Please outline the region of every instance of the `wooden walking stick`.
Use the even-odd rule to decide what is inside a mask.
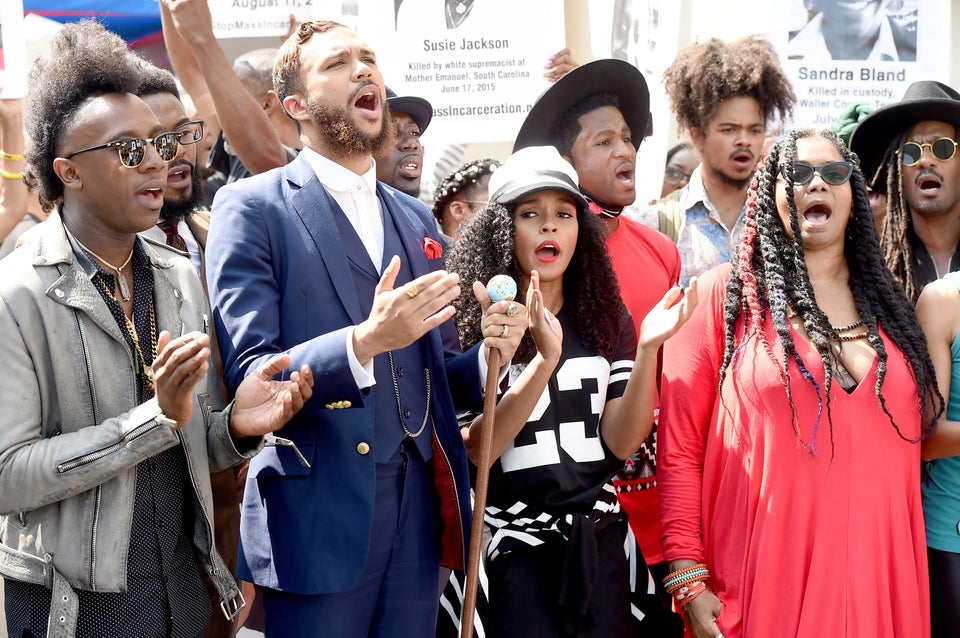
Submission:
[[[490,349],[488,355],[488,366],[485,384],[485,393],[480,432],[480,448],[474,496],[473,518],[470,539],[466,579],[461,616],[460,638],[473,638],[474,620],[477,598],[485,510],[490,470],[494,417],[497,401],[498,380],[501,363],[499,349]],[[510,277],[503,275],[495,275],[486,286],[492,302],[514,299],[517,291],[516,283]]]

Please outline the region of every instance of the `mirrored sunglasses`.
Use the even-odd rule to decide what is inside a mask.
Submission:
[[[147,144],[152,144],[163,161],[170,162],[176,157],[179,147],[180,135],[176,132],[167,132],[158,135],[152,139],[136,138],[127,138],[83,149],[72,153],[65,157],[69,159],[77,155],[91,151],[107,148],[116,148],[121,162],[127,168],[137,168],[145,159]]]
[[[812,180],[815,173],[820,175],[825,183],[835,186],[842,185],[848,181],[853,171],[853,164],[846,161],[829,162],[819,166],[815,166],[802,162],[793,162],[792,169],[794,186],[802,186],[807,184]],[[781,165],[780,171],[785,180],[789,181],[788,165]]]
[[[932,153],[937,160],[944,161],[950,160],[956,153],[958,144],[955,140],[943,136],[932,143],[921,143],[913,141],[905,142],[898,151],[904,166],[914,166],[921,160],[923,149],[929,147]]]

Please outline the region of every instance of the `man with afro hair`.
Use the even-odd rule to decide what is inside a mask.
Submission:
[[[747,189],[762,152],[768,123],[776,117],[781,119],[791,113],[796,97],[771,43],[754,34],[729,43],[713,38],[679,51],[674,61],[664,72],[664,85],[681,131],[686,130],[702,161],[684,188],[660,200],[652,207],[635,215],[638,220],[665,233],[677,243],[681,255],[683,284],[715,265],[730,260],[741,230]]]

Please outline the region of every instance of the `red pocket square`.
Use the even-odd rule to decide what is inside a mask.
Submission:
[[[434,259],[442,257],[443,253],[443,245],[429,237],[425,237],[423,242],[424,250],[427,259]]]

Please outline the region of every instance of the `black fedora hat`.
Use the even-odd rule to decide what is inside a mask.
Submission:
[[[873,179],[883,160],[884,154],[893,138],[899,135],[906,129],[922,121],[941,121],[960,127],[960,93],[947,85],[934,81],[918,81],[910,85],[906,90],[900,102],[881,107],[863,119],[854,131],[850,140],[850,149],[858,155],[865,178],[869,181]]]
[[[582,65],[570,71],[541,95],[526,117],[516,138],[513,151],[532,146],[555,145],[557,141],[554,137],[554,126],[567,111],[588,96],[603,93],[613,94],[618,97],[621,112],[637,145],[646,133],[650,116],[650,104],[649,91],[642,73],[632,65],[619,59],[602,59]]]
[[[408,113],[419,128],[422,135],[432,120],[433,110],[432,105],[425,99],[419,97],[409,96],[399,96],[387,86],[386,91],[387,101],[392,113]]]

